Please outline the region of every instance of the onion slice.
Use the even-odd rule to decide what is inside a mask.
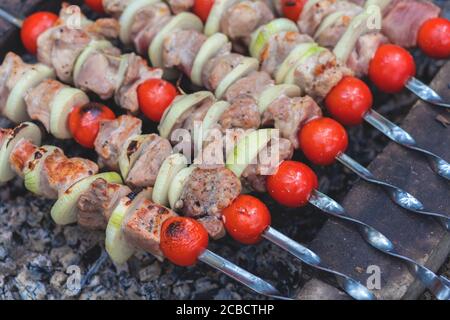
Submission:
[[[30,141],[36,145],[40,145],[42,136],[40,130],[38,126],[31,122],[24,122],[18,126],[8,134],[8,136],[4,138],[4,141],[0,147],[0,185],[14,178],[15,174],[10,165],[10,156],[12,152],[16,146],[21,140],[25,139]]]
[[[107,225],[105,241],[105,248],[110,257],[115,263],[120,265],[125,263],[135,252],[135,248],[126,241],[122,226],[124,220],[127,215],[135,210],[144,199],[150,200],[152,196],[152,189],[148,188],[137,194],[132,193],[120,200],[119,203],[113,211]]]
[[[84,105],[89,103],[89,99],[87,95],[81,90],[75,88],[67,87],[62,87],[58,92],[52,100],[50,110],[50,133],[59,139],[68,139],[72,137],[71,133],[68,126],[68,119],[69,115],[73,108]]]
[[[176,203],[177,203],[181,196],[184,186],[192,172],[196,169],[196,167],[191,165],[191,166],[185,168],[179,171],[177,175],[173,178],[173,180],[170,185],[168,193],[168,197],[169,203],[171,208],[175,210]]]
[[[315,33],[313,38],[315,39],[319,37],[322,33],[332,26],[340,19],[345,15],[345,11],[337,11],[329,15],[324,19]]]
[[[283,95],[290,97],[299,97],[301,94],[301,90],[298,86],[290,84],[281,84],[279,85],[271,86],[266,89],[261,93],[258,104],[260,114],[262,115],[273,102],[278,98]]]
[[[202,78],[202,74],[203,68],[207,61],[209,61],[212,57],[216,56],[219,51],[229,42],[227,36],[221,33],[216,33],[208,38],[203,44],[194,60],[194,61],[191,73],[191,81],[195,84],[199,86],[203,86]]]
[[[322,47],[314,46],[313,46],[305,53],[289,71],[286,75],[283,81],[283,83],[288,84],[295,84],[295,72],[299,66],[305,62],[308,58],[314,55],[318,54],[326,49]]]
[[[220,31],[220,24],[222,17],[226,10],[235,4],[242,1],[238,0],[215,0],[213,5],[211,9],[206,22],[204,31],[205,35],[210,36]]]
[[[29,117],[26,104],[24,98],[28,90],[36,86],[44,80],[55,77],[54,71],[50,68],[42,64],[36,64],[33,68],[28,71],[20,78],[11,91],[6,101],[5,107],[3,111],[4,116],[15,123],[20,123],[29,120]]]
[[[131,43],[131,28],[134,21],[135,16],[138,12],[138,11],[147,6],[150,6],[160,0],[134,0],[126,6],[119,19],[120,28],[119,37],[123,44],[128,45]]]
[[[147,134],[148,135],[136,135],[129,138],[126,142],[119,155],[118,161],[119,167],[120,172],[123,178],[126,179],[130,170],[138,159],[142,152],[144,148],[143,147],[149,139],[151,135]]]
[[[188,161],[186,157],[181,154],[178,153],[168,156],[161,166],[156,179],[153,190],[153,202],[154,202],[163,206],[167,206],[169,204],[168,195],[169,188],[171,183],[178,172],[187,167]]]
[[[278,84],[283,83],[283,82],[287,75],[294,67],[309,51],[311,49],[319,46],[313,42],[308,43],[301,43],[294,48],[289,54],[278,68],[275,74],[275,82]]]
[[[289,31],[294,32],[298,32],[298,28],[296,24],[292,21],[288,19],[284,18],[279,18],[272,21],[267,24],[260,27],[254,32],[252,33],[250,43],[249,50],[252,57],[259,59],[262,51],[266,46],[269,39],[274,35],[281,32],[287,32]]]
[[[90,186],[96,179],[101,178],[105,180],[109,183],[113,183],[122,184],[122,180],[119,174],[114,172],[106,172],[87,177],[81,180],[74,184],[64,192],[54,204],[51,210],[51,215],[56,224],[65,225],[77,222],[77,203],[80,197],[83,193],[87,191]]]
[[[189,30],[195,30],[199,32],[203,32],[203,25],[201,20],[195,15],[191,13],[186,12],[182,12],[171,19],[158,33],[153,40],[148,50],[149,57],[151,62],[154,67],[163,67],[163,43],[167,36],[180,29]]]
[[[112,47],[112,43],[106,40],[92,40],[83,50],[76,60],[73,71],[73,79],[77,79],[80,72],[88,57],[93,53],[98,50],[102,50],[107,48]]]
[[[259,67],[259,63],[257,59],[253,58],[245,57],[233,70],[224,77],[217,87],[215,91],[215,95],[217,99],[221,99],[226,92],[230,86],[238,80],[244,77],[254,71],[257,71]]]
[[[201,103],[208,99],[215,100],[211,92],[207,91],[202,91],[192,94],[183,96],[175,101],[166,111],[166,112],[162,119],[158,128],[161,137],[167,139],[169,138],[173,128],[177,122],[180,117],[187,111],[197,106]]]
[[[233,151],[228,156],[226,160],[226,167],[232,171],[236,176],[240,178],[242,174],[245,170],[257,157],[260,151],[269,143],[272,138],[272,129],[262,129],[251,132],[239,140],[235,146]]]

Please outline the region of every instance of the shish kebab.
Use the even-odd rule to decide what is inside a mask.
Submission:
[[[231,128],[236,126],[235,120],[241,128],[251,128],[256,124],[256,128],[260,125],[258,107],[255,100],[247,96],[241,97],[240,92],[240,86],[247,89],[248,85],[260,84],[247,77],[261,76],[261,73],[252,73],[248,76],[235,83],[236,90],[231,90],[230,79],[238,79],[243,76],[246,76],[246,72],[254,71],[253,66],[254,64],[250,58],[245,59],[241,56],[246,63],[239,64],[237,68],[232,68],[228,75],[224,77],[223,75],[212,77],[219,83],[218,88],[222,87],[221,91],[231,92],[235,92],[239,97],[227,111],[222,114],[229,120],[226,128]],[[313,112],[317,107],[311,98],[290,99],[289,93],[278,98],[288,99],[282,102],[278,99],[270,100],[274,105],[274,110],[268,109],[269,124],[272,120],[285,136],[290,139],[294,146],[298,146],[297,135],[297,130],[304,121],[308,119],[308,112]],[[341,156],[339,160],[347,165],[364,179],[370,182],[378,184],[386,188],[394,201],[404,208],[422,214],[435,216],[436,214],[424,211],[424,207],[420,201],[403,201],[407,199],[405,198],[418,200],[399,188],[375,179],[370,173],[351,159],[347,157]],[[269,98],[277,95],[286,91],[286,87],[278,86],[266,88],[262,80],[262,86]],[[304,145],[302,149],[309,150],[305,153],[310,155],[309,159],[314,158],[314,150],[320,150],[320,147],[315,146]],[[328,121],[324,122],[322,121],[320,126],[316,126],[308,132],[320,135],[321,126],[334,126]],[[193,16],[186,13],[181,18],[181,15],[177,16],[175,21],[186,23],[193,20]],[[441,159],[433,158],[442,169],[438,171],[445,174],[446,163]],[[317,164],[328,164],[336,157],[330,157],[325,160],[321,159],[314,159]],[[212,59],[224,59],[223,57],[230,57],[237,58],[232,54],[227,54]],[[338,148],[339,152],[347,146],[341,143]],[[277,102],[287,107],[287,110],[278,107]],[[298,93],[298,88],[294,88],[289,85],[288,90],[293,90]],[[444,219],[449,219],[444,215],[438,214],[436,215]],[[220,67],[219,70],[208,70],[211,72],[215,71],[221,73]],[[265,105],[262,110],[264,111],[270,105]],[[340,65],[332,65],[335,70]],[[253,90],[261,90],[260,86]],[[225,71],[230,71],[225,65]],[[283,128],[288,130],[283,133]],[[247,87],[244,85],[247,80]],[[221,42],[219,47],[223,47]],[[286,122],[286,117],[290,119]],[[343,129],[338,131],[342,133]],[[292,110],[289,108],[297,108]],[[411,139],[407,142],[411,143]],[[167,32],[171,30],[164,30]]]
[[[170,261],[180,266],[191,266],[201,261],[226,274],[259,294],[278,299],[290,299],[282,296],[272,285],[207,249],[208,243],[208,233],[201,223],[191,218],[178,216],[174,211],[150,201],[153,189],[149,188],[135,194],[127,187],[123,185],[119,174],[112,172],[98,173],[98,166],[89,160],[78,158],[67,158],[62,150],[53,146],[40,146],[41,130],[32,122],[25,122],[12,129],[0,129],[0,140],[2,164],[1,170],[11,170],[22,178],[38,168],[46,167],[47,171],[42,177],[48,184],[47,193],[52,193],[50,199],[58,198],[55,205],[60,207],[60,212],[74,209],[77,205],[82,206],[83,201],[93,206],[84,196],[83,191],[91,186],[103,186],[103,203],[95,208],[97,212],[108,224],[106,231],[106,243],[110,253],[115,256],[132,255],[137,248],[148,252],[160,259],[165,256]],[[26,188],[33,192],[37,186],[31,186],[29,181]],[[51,155],[42,160],[49,152]],[[42,189],[38,192],[42,196]]]
[[[233,159],[254,159],[265,148],[274,150],[275,144],[269,146],[270,138],[263,135],[265,130],[251,133],[236,141],[236,148],[226,163],[231,172],[223,168],[225,164],[218,155],[222,154],[223,143],[220,139],[206,146],[212,159],[219,161],[205,164],[220,165],[216,170],[192,171],[193,167],[184,169],[188,159],[173,153],[168,140],[152,135],[140,135],[140,120],[130,116],[122,116],[117,119],[106,120],[102,113],[114,113],[106,107],[88,103],[82,108],[81,117],[87,117],[92,122],[102,122],[97,138],[101,141],[93,144],[109,151],[112,145],[121,151],[107,152],[108,158],[101,161],[119,169],[126,183],[134,187],[154,187],[153,201],[162,205],[170,204],[172,208],[180,210],[184,215],[199,218],[213,238],[218,238],[224,235],[224,228],[221,220],[224,216],[225,226],[234,237],[239,240],[255,231],[251,226],[264,225],[261,221],[241,226],[234,224],[227,228],[227,223],[233,221],[229,214],[237,200],[240,189],[239,177],[260,189],[265,189],[265,177],[258,173],[264,168],[243,163],[233,164]],[[279,203],[292,207],[302,206],[309,202],[327,213],[355,224],[368,242],[377,249],[401,259],[414,266],[420,279],[428,274],[432,279],[430,288],[437,297],[443,296],[443,286],[439,285],[439,278],[419,264],[395,252],[393,243],[380,232],[364,223],[347,216],[344,209],[333,200],[317,191],[317,179],[312,170],[298,162],[287,161],[280,164],[276,173],[267,180],[267,190]],[[177,115],[194,110],[191,116],[196,119],[195,109],[208,108],[207,114],[203,119],[204,129],[213,128],[220,114],[227,105],[224,101],[215,101],[212,94],[207,91],[194,94],[178,97],[171,106],[163,118],[161,125],[162,133],[169,136],[176,126]],[[76,110],[75,114],[80,116],[79,107],[80,101],[74,99],[67,101],[55,98],[51,91],[57,84],[55,80],[49,80],[34,89],[50,99],[45,101],[50,110],[37,119],[47,124],[52,117],[64,119],[51,114]],[[324,268],[316,256],[272,228],[265,231],[261,229],[256,231],[284,248],[301,260],[318,268]],[[97,211],[79,208],[76,216],[69,212],[70,217],[62,218],[58,206],[51,211],[55,221],[63,224],[77,221],[82,225],[93,228],[103,228],[103,216],[93,217],[88,214]],[[35,193],[39,193],[36,180],[36,169],[34,174],[29,173],[25,175],[25,185]],[[67,124],[64,120],[59,126],[65,127],[68,135],[75,135],[80,127],[76,122]],[[280,144],[285,146],[280,160],[291,157],[293,151],[287,139]],[[185,180],[186,190],[182,188],[166,194],[172,185],[177,186],[179,180]],[[26,97],[25,102],[31,111],[36,107],[36,101]],[[98,196],[100,187],[95,185],[92,191],[86,186],[86,193]],[[248,145],[253,146],[248,157],[243,155]],[[246,208],[250,212],[262,206],[257,204]],[[122,258],[117,258],[112,254],[114,261],[123,262]],[[45,155],[39,158],[43,161],[51,155]],[[348,283],[355,283],[350,279],[344,279]],[[260,238],[250,237],[251,242]],[[181,205],[176,199],[181,196]],[[243,212],[242,207],[234,212]],[[169,186],[172,176],[174,182]],[[7,177],[3,175],[2,178],[5,182]],[[190,122],[185,119],[183,125]],[[141,172],[147,172],[145,178]],[[24,62],[16,61],[16,65]],[[236,175],[234,179],[231,170]]]
[[[208,39],[200,33],[199,27],[200,23],[187,13],[175,17],[169,21],[170,12],[166,5],[158,1],[148,0],[133,0],[121,15],[117,7],[114,15],[118,15],[121,28],[121,40],[128,44],[133,41],[138,52],[143,53],[147,47],[151,62],[162,67],[178,67],[197,84],[206,86],[210,90],[214,90],[218,97],[224,96],[229,100],[220,83],[215,86],[208,81],[208,77],[221,76],[225,84],[230,79],[244,85],[248,82],[252,82],[256,85],[267,80],[265,72],[273,76],[277,83],[297,84],[306,93],[320,100],[325,98],[325,103],[332,115],[342,123],[348,125],[359,124],[365,120],[392,140],[407,148],[419,152],[428,157],[434,170],[444,178],[450,179],[450,164],[440,157],[420,147],[411,135],[372,109],[372,94],[366,85],[352,76],[352,72],[343,66],[330,51],[315,44],[311,38],[300,35],[294,23],[284,19],[279,19],[260,27],[250,36],[251,29],[246,30],[251,52],[261,60],[263,73],[252,75],[257,63],[247,59],[238,60],[243,56],[234,54],[226,55],[223,48],[228,43],[222,35],[216,34]],[[212,58],[207,64],[199,62],[199,58],[209,54],[211,47],[221,53],[221,57]],[[220,2],[212,7],[211,13],[212,17],[223,9]],[[235,73],[229,72],[229,77],[220,74],[225,67],[233,71],[233,64],[237,65]],[[156,43],[163,42],[163,51],[158,58]],[[405,60],[414,62],[408,52],[404,51]],[[209,74],[205,75],[197,65],[204,66]],[[220,26],[216,25],[215,28],[210,26],[209,32],[217,31]],[[361,58],[363,64],[368,64],[369,60]],[[224,20],[230,19],[230,15],[223,15]],[[157,38],[160,34],[165,35],[166,39]],[[387,72],[383,77],[393,79]],[[155,36],[156,31],[161,29],[160,33]],[[230,20],[230,25],[236,20]],[[218,67],[210,66],[209,63]]]

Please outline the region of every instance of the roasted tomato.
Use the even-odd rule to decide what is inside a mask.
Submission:
[[[160,79],[149,79],[140,85],[137,90],[140,110],[144,113],[144,115],[153,121],[158,122],[160,121],[164,112],[170,105],[178,93],[176,88],[170,83],[164,80]]]
[[[281,0],[282,10],[284,16],[289,19],[295,22],[297,22],[298,21],[303,10],[304,6],[307,1],[308,0]]]
[[[369,68],[369,77],[379,89],[388,93],[397,93],[403,90],[405,84],[409,81],[411,77],[415,76],[416,70],[414,59],[408,51],[401,47],[395,45],[387,44],[379,47],[373,59],[371,60]]]
[[[295,208],[297,207],[301,207],[307,204],[312,193],[318,186],[318,180],[316,174],[309,167],[302,163],[294,161],[283,161],[280,165],[276,173],[267,178],[267,188],[269,195],[279,203],[287,207]]]
[[[331,165],[335,160],[335,158],[346,150],[348,145],[348,136],[344,127],[335,120],[328,118],[319,118],[309,122],[300,130],[299,135],[300,148],[308,159],[315,164],[320,165]]]
[[[440,59],[446,59],[450,57],[450,20],[443,18],[435,18],[427,21],[423,24],[419,31],[418,38],[418,44],[420,48],[424,51],[424,53],[433,58]]]
[[[21,39],[23,44],[27,51],[34,55],[37,53],[37,40],[40,35],[55,24],[59,17],[55,14],[50,12],[36,12],[25,19],[22,26],[21,31]]]
[[[112,110],[104,105],[96,103],[88,103],[88,104],[74,108],[69,115],[69,128],[72,135],[79,144],[87,148],[93,148],[99,130],[100,122],[103,120],[111,120],[115,119],[115,115]]]
[[[371,92],[367,85],[362,81],[354,77],[344,77],[329,93],[326,98],[325,103],[328,110],[333,117],[341,123],[345,125],[357,125],[363,123],[363,117],[372,106],[373,102],[373,97]]]
[[[208,233],[201,223],[191,218],[183,217],[173,217],[166,220],[163,224],[161,230],[161,234],[160,247],[165,257],[173,263],[180,266],[191,266],[196,263],[200,254],[204,252],[208,245]]]
[[[239,195],[233,202],[233,203],[222,211],[222,217],[226,228],[231,237],[244,244],[256,244],[263,238],[261,237],[264,232],[271,224],[271,217],[268,209],[265,204],[255,197],[248,195]]]
[[[104,13],[103,0],[84,0],[85,4],[94,11],[100,13]]]
[[[193,12],[205,23],[207,20],[213,5],[214,5],[215,0],[195,0],[194,3]]]

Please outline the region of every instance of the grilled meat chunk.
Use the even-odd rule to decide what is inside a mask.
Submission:
[[[104,230],[106,227],[113,210],[117,206],[120,199],[131,192],[130,188],[121,184],[109,183],[105,180],[100,178],[94,181],[90,186],[88,190],[81,195],[77,203],[78,213],[78,224],[84,227],[95,230]]]
[[[228,88],[224,98],[231,103],[237,98],[245,96],[258,100],[261,93],[269,86],[275,84],[268,73],[262,71],[258,72],[254,72],[247,76],[238,80]]]
[[[23,171],[27,165],[28,161],[32,159],[32,157],[39,148],[28,140],[23,139],[17,144],[13,150],[10,155],[9,162],[14,172],[19,176],[23,178],[24,174]],[[3,140],[6,136],[13,129],[0,129],[0,147],[2,146]]]
[[[194,30],[177,30],[166,38],[163,45],[163,56],[164,66],[168,68],[176,67],[187,75],[190,75],[193,67],[194,60],[203,44],[207,38],[205,35]]]
[[[267,126],[273,125],[276,129],[280,130],[281,137],[288,139],[295,148],[299,148],[298,135],[298,131],[309,121],[315,118],[323,116],[320,108],[313,99],[307,96],[301,97],[290,98],[284,95],[283,95],[271,103],[270,105],[264,113],[262,119],[262,125]]]
[[[211,216],[207,216],[199,219],[198,220],[205,228],[212,239],[217,240],[225,236],[226,232],[224,224],[221,219]]]
[[[102,3],[103,3],[103,7],[106,13],[116,18],[120,17],[120,16],[128,5],[133,1],[131,0],[103,0]]]
[[[227,108],[224,113],[220,116],[219,123],[223,130],[235,128],[250,129],[258,129],[261,123],[261,119],[257,102],[254,98],[247,96],[240,96],[234,100],[230,107]]]
[[[241,193],[241,183],[234,173],[226,168],[222,167],[215,169],[204,169],[196,168],[189,177],[182,192],[180,199],[176,205],[176,208],[181,210],[184,215],[191,217],[215,216],[220,218],[222,210],[230,205],[233,200]]]
[[[127,184],[134,187],[152,187],[156,180],[160,168],[165,159],[172,153],[172,148],[169,141],[155,134],[151,134],[150,137],[144,146],[142,146],[142,150],[138,158],[130,170],[126,179]]]
[[[105,166],[113,170],[118,170],[118,158],[123,147],[128,138],[141,133],[142,120],[127,115],[123,115],[114,120],[106,120],[101,122],[98,134],[94,144],[96,152],[100,156],[98,161],[101,166]]]
[[[194,5],[194,0],[168,0],[168,2],[173,12],[176,14],[183,12],[190,11],[191,9]]]
[[[132,212],[128,213],[122,226],[127,241],[134,246],[152,254],[162,260],[163,255],[159,247],[161,227],[165,220],[171,217],[177,216],[176,213],[169,209],[151,202],[148,200],[143,200],[137,208],[137,209]]]
[[[40,121],[44,126],[49,133],[50,129],[50,120],[51,104],[53,99],[58,92],[65,86],[58,81],[53,80],[49,79],[42,82],[38,85],[27,92],[25,99],[27,107],[27,111],[31,119]]]
[[[202,79],[203,83],[208,90],[214,91],[225,77],[227,75],[237,66],[241,63],[244,58],[245,57],[239,54],[229,53],[231,54],[219,55],[209,60],[205,65],[202,71]]]
[[[347,66],[354,72],[357,77],[362,77],[368,74],[370,62],[374,56],[378,48],[383,44],[387,43],[388,39],[382,34],[377,32],[364,35],[359,38],[355,48],[352,52],[347,62]]]

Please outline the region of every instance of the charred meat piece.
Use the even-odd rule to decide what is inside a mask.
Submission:
[[[194,30],[179,30],[174,32],[165,39],[163,46],[163,56],[164,66],[168,68],[176,67],[178,68],[187,75],[190,75],[193,67],[194,60],[203,44],[207,38],[205,35]]]
[[[122,226],[126,238],[128,242],[136,247],[152,254],[159,258],[164,257],[159,247],[161,227],[165,220],[171,217],[177,216],[176,213],[169,209],[151,202],[148,200],[143,200],[141,204],[132,212],[128,213]]]
[[[150,68],[144,59],[132,53],[123,58],[128,59],[128,66],[123,80],[117,89],[116,88],[115,99],[116,103],[125,109],[135,114],[139,109],[139,105],[137,91],[138,86],[149,79],[158,78],[162,78],[162,70]]]
[[[154,185],[160,168],[165,159],[172,153],[172,148],[169,141],[155,134],[151,134],[148,140],[142,148],[142,150],[138,158],[130,170],[126,179],[127,184],[134,187],[150,187]]]
[[[49,133],[50,129],[50,121],[51,103],[56,94],[65,86],[58,81],[53,80],[49,79],[42,82],[38,85],[27,92],[25,99],[27,107],[27,111],[31,119],[40,121],[44,126]]]
[[[245,57],[239,54],[229,53],[231,54],[220,55],[213,58],[208,61],[205,65],[202,71],[202,77],[203,83],[207,89],[212,91],[216,89],[220,83],[235,67],[239,65],[244,58]]]
[[[268,42],[261,54],[261,62],[262,60],[261,70],[266,72],[271,75],[274,76],[278,68],[283,62],[289,54],[298,44],[302,43],[306,43],[313,42],[313,40],[310,36],[296,32],[281,32],[276,34],[269,38]]]
[[[199,217],[210,216],[221,217],[222,210],[230,205],[235,198],[241,193],[241,183],[234,173],[226,168],[222,167],[215,169],[204,169],[196,168],[189,177],[185,185],[180,199],[176,205],[177,209],[180,209],[183,214],[190,217]]]
[[[242,175],[242,179],[243,183],[258,192],[266,192],[266,180],[268,175],[274,174],[280,163],[287,159],[291,159],[294,152],[294,148],[291,142],[286,139],[282,138],[280,139],[273,139],[258,155],[257,163],[251,164],[246,168]]]
[[[270,104],[269,108],[263,113],[262,122],[264,126],[274,125],[276,129],[280,130],[281,137],[288,139],[296,149],[299,147],[298,136],[298,131],[309,121],[315,118],[323,116],[320,108],[314,100],[308,96],[291,98],[283,95]]]
[[[128,138],[141,133],[142,121],[138,118],[126,115],[123,115],[114,120],[101,121],[98,134],[94,144],[96,152],[99,156],[99,163],[101,166],[105,166],[113,170],[118,170],[118,158],[123,147]]]
[[[12,52],[8,52],[3,61],[0,67],[0,113],[5,108],[7,100],[11,91],[22,76],[28,71],[33,69],[33,66],[25,63],[23,61],[19,56]]]
[[[117,78],[116,78],[120,64],[120,50],[116,48],[109,48],[101,50],[97,50],[93,52],[87,57],[74,80],[75,86],[85,91],[93,92],[101,98],[101,99],[106,100],[112,97],[116,89]]]
[[[417,45],[417,38],[419,30],[425,21],[439,16],[441,9],[431,1],[415,0],[394,0],[388,8],[383,20],[383,33],[394,43],[403,47],[413,47]]]
[[[113,210],[117,205],[121,198],[125,196],[131,192],[130,188],[121,184],[109,183],[105,180],[101,178],[94,181],[90,186],[88,190],[81,195],[77,203],[78,213],[78,223],[84,227],[95,230],[104,230],[106,227]]]
[[[153,39],[166,23],[170,21],[171,17],[171,13],[167,4],[161,2],[157,2],[151,5],[146,6],[137,12],[131,27],[131,33],[130,38],[132,39],[136,49],[139,54],[142,54],[146,53]]]
[[[35,153],[39,147],[36,146],[28,140],[22,140],[17,144],[12,152],[11,152],[9,161],[12,169],[18,176],[23,177],[23,172],[28,162],[32,157]],[[3,138],[8,134],[9,134],[9,130],[0,129],[0,148],[3,142]]]
[[[250,129],[256,129],[260,127],[261,121],[258,104],[254,98],[247,96],[242,96],[235,99],[231,106],[226,109],[224,113],[220,116],[219,123],[223,130],[235,128]]]
[[[252,33],[259,27],[269,22],[274,19],[274,16],[267,4],[261,1],[254,1],[244,0],[244,1],[236,3],[226,10],[222,16],[220,23],[220,30],[234,41],[241,41],[245,44],[248,45]]]
[[[274,84],[274,82],[271,78],[269,74],[261,71],[262,72],[254,72],[249,75],[245,77],[240,79],[230,86],[227,91],[225,95],[225,99],[231,103],[237,98],[245,96],[258,100],[262,92],[269,86]]]

